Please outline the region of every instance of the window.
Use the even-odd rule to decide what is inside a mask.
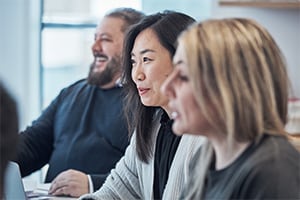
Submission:
[[[93,60],[91,49],[94,39],[94,31],[99,19],[109,10],[115,7],[120,7],[124,6],[131,7],[141,10],[141,5],[140,0],[112,0],[114,1],[101,0],[44,0],[44,6],[42,25],[42,35],[41,54],[42,66],[41,71],[42,93],[42,107],[45,108],[58,94],[60,90],[78,80],[86,77],[88,72],[89,67]]]
[[[91,48],[94,38],[94,30],[100,18],[109,10],[116,7],[130,7],[141,10],[147,14],[165,10],[174,10],[184,12],[192,16],[198,20],[204,19],[210,16],[211,0],[190,0],[188,4],[185,0],[179,0],[175,1],[171,0],[110,0],[43,0],[43,4],[41,58],[42,65],[41,72],[42,107],[45,108],[58,94],[61,89],[82,78],[87,76],[89,66],[92,62],[92,57]]]

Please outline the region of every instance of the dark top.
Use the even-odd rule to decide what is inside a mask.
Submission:
[[[161,127],[160,127],[156,141],[155,153],[154,166],[154,186],[153,184],[154,198],[157,199],[161,199],[164,191],[165,186],[167,182],[171,165],[178,146],[180,141],[181,137],[175,135],[172,131],[172,126],[173,120],[170,120],[166,112],[165,111],[162,115],[160,123],[161,123]]]
[[[20,144],[18,148],[18,153],[16,161],[19,163],[22,175],[25,176],[39,169],[49,162],[49,166],[45,182],[50,182],[61,172],[68,169],[75,169],[91,175],[93,183],[94,190],[99,189],[105,180],[109,172],[115,165],[118,160],[122,157],[129,142],[126,123],[122,115],[122,88],[118,87],[110,89],[101,89],[98,87],[87,84],[86,80],[81,80],[62,90],[56,99],[45,109],[40,117],[32,123],[33,124],[20,134]]]
[[[216,171],[214,168],[214,160],[207,175],[205,192],[204,193],[204,199],[300,199],[300,154],[284,137],[265,135],[257,145],[253,144],[246,149],[238,159],[229,166],[224,169]]]

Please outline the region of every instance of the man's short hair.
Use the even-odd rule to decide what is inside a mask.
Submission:
[[[105,16],[106,17],[113,17],[122,19],[125,22],[124,25],[121,30],[124,32],[128,29],[128,27],[139,22],[145,15],[143,12],[136,10],[132,8],[117,8],[108,12]]]

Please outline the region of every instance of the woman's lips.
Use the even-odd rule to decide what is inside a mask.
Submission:
[[[150,89],[148,88],[138,88],[139,95],[141,95],[141,96],[147,93]]]

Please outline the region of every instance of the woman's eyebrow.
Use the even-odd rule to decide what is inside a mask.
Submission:
[[[140,54],[144,54],[148,52],[155,52],[155,50],[149,49],[144,49],[146,50],[142,50],[141,49]]]
[[[141,50],[139,54],[143,55],[144,54],[148,52],[155,52],[155,50],[149,49],[144,49],[146,50]],[[131,51],[131,56],[135,56],[136,55],[132,52]]]

